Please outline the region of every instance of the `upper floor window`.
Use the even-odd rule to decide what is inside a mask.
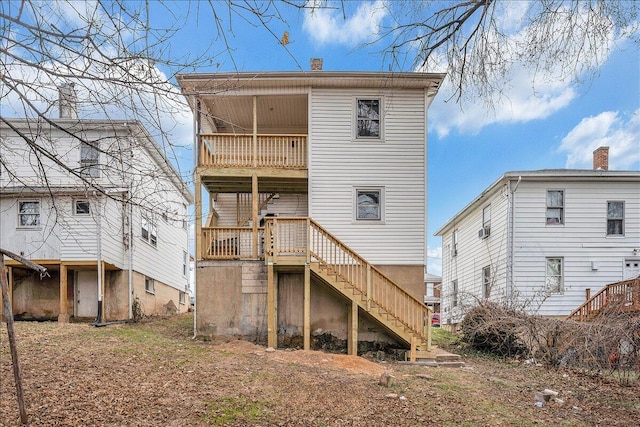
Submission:
[[[487,266],[482,269],[482,297],[485,299],[489,298],[490,294],[491,286],[491,266]]]
[[[89,201],[85,200],[78,200],[74,201],[74,213],[77,215],[90,215],[90,205]]]
[[[18,227],[39,227],[41,223],[40,222],[40,201],[36,200],[26,200],[18,202]]]
[[[454,230],[452,237],[451,256],[453,257],[457,256],[458,252],[458,230]]]
[[[546,197],[546,224],[564,224],[564,190],[548,190]]]
[[[183,251],[183,257],[182,272],[183,276],[187,276],[189,267],[188,265],[189,257],[187,252],[185,251]]]
[[[356,99],[356,122],[357,125],[356,138],[381,138],[381,129],[380,108],[381,104],[380,99]]]
[[[624,201],[607,201],[607,235],[624,235]]]
[[[482,217],[483,224],[483,228],[488,229],[490,229],[491,223],[491,205],[487,205],[483,210]]]
[[[81,142],[80,147],[80,163],[81,169],[80,171],[81,175],[85,177],[96,178],[100,177],[99,160],[99,151],[97,147],[88,143]]]
[[[563,258],[546,258],[546,282],[545,280],[547,294],[563,294]]]
[[[157,229],[155,224],[153,220],[143,215],[141,223],[141,235],[142,239],[146,241],[152,245],[152,246],[157,247]]]
[[[382,221],[383,191],[380,187],[375,189],[355,189],[356,220],[371,221]]]

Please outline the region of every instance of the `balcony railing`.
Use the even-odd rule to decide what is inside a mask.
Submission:
[[[214,134],[200,135],[199,166],[211,166],[225,168],[266,168],[307,169],[307,135],[293,134],[258,134],[254,141],[254,135]]]
[[[219,260],[230,259],[253,258],[253,235],[252,228],[240,227],[203,227],[201,236],[202,252],[203,259]],[[264,228],[258,228],[258,258],[264,258],[263,244],[264,232]]]

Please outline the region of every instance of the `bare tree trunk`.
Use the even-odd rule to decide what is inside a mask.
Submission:
[[[4,314],[7,327],[14,376],[18,402],[20,417],[22,424],[28,424],[28,417],[24,405],[22,386],[22,377],[17,352],[15,338],[13,316],[11,306],[9,299],[9,292],[6,274],[3,254],[0,252],[0,279],[2,291],[2,295]]]

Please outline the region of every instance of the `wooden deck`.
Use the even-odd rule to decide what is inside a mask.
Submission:
[[[590,321],[602,314],[633,313],[640,313],[640,276],[636,278],[614,283],[607,285],[594,295],[587,298],[587,301],[567,316],[565,320],[584,321]]]

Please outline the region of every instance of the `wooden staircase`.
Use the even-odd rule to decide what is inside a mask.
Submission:
[[[430,310],[419,300],[415,298],[375,267],[310,218],[274,218],[266,220],[265,229],[265,257],[267,264],[282,266],[307,265],[312,276],[321,280],[367,313],[380,324],[393,336],[410,347],[412,362],[418,352],[431,350]]]
[[[583,321],[590,321],[599,316],[607,314],[636,313],[640,314],[640,276],[638,277],[607,285],[594,295],[587,298],[587,301],[577,308],[566,317],[566,320]]]

